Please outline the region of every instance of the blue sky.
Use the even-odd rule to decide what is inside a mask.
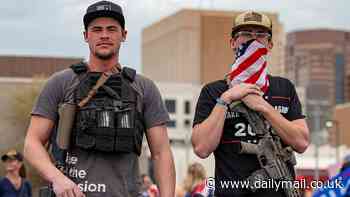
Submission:
[[[123,7],[126,18],[126,26],[129,32],[127,40],[122,47],[121,56],[121,63],[130,65],[135,68],[139,69],[141,65],[141,32],[143,28],[183,8],[187,8],[225,10],[254,10],[274,12],[279,14],[280,20],[284,26],[286,32],[314,28],[328,28],[346,30],[350,31],[350,0],[306,0],[302,1],[280,0],[113,0],[118,3]],[[86,44],[83,40],[82,31],[83,31],[82,18],[88,5],[97,0],[33,0],[29,1],[23,0],[13,0],[2,2],[0,9],[0,55],[60,56],[77,57],[88,57],[88,49]]]

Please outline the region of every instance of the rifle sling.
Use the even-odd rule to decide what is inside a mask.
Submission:
[[[112,69],[108,72],[103,72],[100,77],[97,81],[96,83],[91,89],[88,93],[88,95],[78,103],[78,107],[81,108],[87,104],[90,100],[92,97],[96,95],[98,89],[105,84],[105,83],[109,78],[112,75],[118,72],[119,72],[120,68],[119,64],[117,65],[112,67]]]

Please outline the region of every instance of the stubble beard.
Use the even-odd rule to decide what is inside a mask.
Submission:
[[[112,58],[114,55],[115,57],[116,52],[115,51],[111,51],[107,53],[103,53],[97,52],[95,54],[96,57],[102,60],[108,60]]]
[[[94,53],[94,56],[101,60],[109,60],[116,56],[119,52],[119,48],[114,48],[108,51],[101,51],[96,48],[94,50],[91,46],[90,49],[90,51]]]

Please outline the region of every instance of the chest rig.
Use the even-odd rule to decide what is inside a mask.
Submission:
[[[72,144],[83,149],[107,152],[124,153],[134,152],[140,156],[143,134],[145,129],[142,116],[137,106],[138,96],[136,91],[131,85],[134,81],[136,73],[134,69],[124,67],[121,72],[111,75],[105,83],[99,88],[94,96],[82,107],[77,110],[73,130],[73,135]],[[100,77],[102,73],[94,72],[88,72],[86,64],[80,63],[70,67],[80,78],[80,82],[74,92],[74,102],[78,103],[86,97],[91,89]]]

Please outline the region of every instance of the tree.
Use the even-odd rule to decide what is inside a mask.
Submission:
[[[6,119],[9,121],[13,122],[13,130],[11,127],[11,135],[16,136],[16,140],[15,144],[9,140],[9,144],[6,144],[4,149],[0,150],[1,155],[5,154],[9,149],[15,149],[22,152],[24,144],[24,139],[28,125],[29,125],[30,115],[33,105],[43,86],[45,82],[45,76],[34,76],[30,84],[25,83],[15,84],[13,89],[9,93],[10,102],[8,104],[12,112],[3,112],[10,114]],[[33,188],[33,192],[37,191],[38,188],[44,184],[44,182],[35,170],[24,161],[27,173],[27,178],[31,181]],[[0,168],[0,176],[5,175],[4,168]]]
[[[29,123],[30,117],[29,119],[30,115],[33,105],[43,86],[45,82],[45,77],[43,76],[33,76],[31,85],[27,86],[23,86],[23,88],[20,88],[13,90],[12,95],[13,100],[12,98],[10,105],[12,106],[13,112],[13,117],[11,117],[12,121],[15,121],[17,125],[18,126],[22,128],[27,128]]]

